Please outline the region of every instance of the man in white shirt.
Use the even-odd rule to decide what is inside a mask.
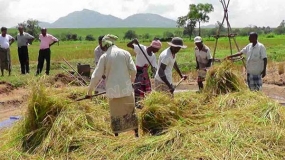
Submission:
[[[7,34],[7,28],[5,27],[1,27],[0,44],[0,60],[1,76],[4,76],[4,69],[8,70],[10,77],[11,71],[11,64],[10,47],[13,42],[14,42],[14,38],[11,35]]]
[[[99,36],[98,39],[98,44],[99,44],[94,50],[95,64],[97,65],[101,56],[103,55],[105,51],[102,50],[103,46],[102,48],[102,40],[104,36]],[[105,79],[103,78],[102,77],[101,81],[97,87],[95,93],[104,92],[106,89]]]
[[[212,56],[211,56],[209,47],[208,47],[204,44],[202,39],[200,36],[196,36],[194,39],[194,42],[196,46],[195,49],[196,64],[196,68],[198,71],[198,76],[197,81],[199,89],[199,90],[203,89],[203,81],[204,81],[206,76],[207,70],[211,65],[212,61]]]
[[[18,28],[19,32],[16,37],[17,44],[18,46],[18,55],[20,63],[21,69],[21,74],[24,74],[29,73],[29,60],[28,45],[31,44],[34,39],[35,38],[28,33],[24,32],[24,30],[23,26],[19,26]]]
[[[181,78],[183,78],[185,81],[187,78],[187,76],[182,74],[177,64],[176,59],[176,55],[180,50],[181,48],[185,48],[188,46],[183,45],[183,40],[179,37],[176,37],[172,38],[171,42],[167,42],[170,46],[170,47],[166,49],[160,54],[158,62],[159,69],[157,71],[155,77],[155,90],[158,91],[167,92],[173,94],[175,88],[174,88],[172,80],[172,70],[173,68],[177,71]]]
[[[266,75],[267,59],[266,50],[263,44],[259,42],[258,41],[258,37],[257,33],[253,32],[249,33],[249,38],[250,44],[249,44],[239,52],[236,54],[227,57],[227,59],[230,59],[234,57],[240,56],[243,54],[247,55],[246,56],[246,63],[247,79],[248,87],[253,91],[258,91],[262,89],[262,80]]]
[[[47,29],[46,28],[42,28],[41,30],[41,34],[39,35],[40,43],[40,47],[38,59],[37,71],[36,75],[39,75],[42,71],[44,63],[44,60],[46,60],[46,75],[49,75],[50,67],[50,62],[51,52],[50,47],[57,42],[59,40],[52,35],[47,33]]]
[[[113,43],[119,38],[116,36],[107,34],[102,40],[102,47],[105,52],[100,58],[98,64],[95,69],[92,75],[86,98],[90,98],[95,88],[98,84],[104,74],[106,77],[106,95],[109,99],[109,105],[111,117],[111,128],[117,137],[119,133],[131,130],[135,130],[135,136],[138,137],[138,120],[135,112],[135,108],[134,91],[132,85],[135,80],[136,71],[136,67],[129,52],[125,50],[119,48]]]
[[[140,109],[142,108],[141,104],[139,104],[139,101],[144,98],[146,93],[150,93],[151,91],[151,84],[148,72],[149,65],[154,75],[157,69],[157,65],[155,53],[157,53],[160,49],[162,47],[162,43],[158,40],[153,40],[150,45],[149,47],[139,44],[139,43],[137,39],[133,40],[127,44],[128,47],[134,49],[134,51],[136,55],[136,65],[137,71],[135,83],[136,83],[135,88],[135,97],[136,107]]]

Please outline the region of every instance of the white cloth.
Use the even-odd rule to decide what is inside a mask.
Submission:
[[[16,37],[18,47],[27,46],[28,42],[28,40],[35,38],[28,33],[24,32],[23,31],[23,35],[19,35],[21,34],[19,32]]]
[[[138,45],[133,45],[134,47],[134,51],[136,54],[136,65],[140,67],[142,67],[146,64],[150,66],[150,65],[146,58],[140,49]],[[153,55],[149,56],[149,54],[147,52],[147,47],[143,45],[140,45],[140,46],[144,52],[154,68],[158,68],[157,67],[156,57],[154,53],[151,54]]]
[[[211,58],[212,60],[212,58],[209,47],[208,48],[205,44],[202,49],[203,50],[199,50],[199,48],[197,47],[195,47],[195,55],[199,65],[199,69],[204,69],[206,68],[208,63]]]
[[[12,39],[14,38],[10,35],[8,34],[7,33],[5,37],[3,37],[1,33],[0,38],[0,48],[8,49],[10,46],[9,40],[10,41]]]
[[[101,48],[100,46],[97,46],[94,50],[95,64],[97,65],[101,56],[105,53],[104,52]]]
[[[266,51],[266,50],[263,44],[258,42],[257,43],[254,47],[253,47],[252,43],[248,44],[245,48],[243,48],[240,52],[246,55],[247,65],[247,73],[254,75],[260,75],[261,73],[264,69],[264,58],[267,58]]]
[[[171,53],[170,47],[166,49],[160,54],[158,62],[158,66],[162,65],[160,64],[162,63],[166,65],[165,74],[167,79],[170,84],[172,84],[172,71],[174,64],[176,60],[176,55],[174,58],[172,55],[172,51]],[[158,69],[155,76],[155,79],[161,82],[163,82],[160,77],[158,73],[159,69]]]
[[[102,55],[99,60],[98,64],[95,69],[92,75],[91,80],[88,91],[88,95],[92,95],[92,92],[101,79],[103,74],[104,75],[106,76],[106,96],[109,98],[120,98],[133,95],[134,90],[131,83],[135,81],[134,80],[136,75],[136,67],[129,52],[119,48],[117,46],[113,45],[114,46],[109,47],[105,54]]]

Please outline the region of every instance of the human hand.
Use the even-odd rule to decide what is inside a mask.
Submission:
[[[266,71],[264,69],[261,74],[262,76],[263,79],[266,75]]]
[[[139,43],[137,38],[135,38],[134,40],[133,38],[133,43],[137,44],[138,46]]]
[[[171,84],[170,88],[169,86],[170,92],[172,94],[173,94],[175,89],[173,85]]]
[[[189,77],[187,75],[182,75],[183,80],[185,80]]]
[[[90,95],[85,95],[85,99],[91,99],[93,97]]]

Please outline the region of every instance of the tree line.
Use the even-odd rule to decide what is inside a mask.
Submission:
[[[184,16],[178,17],[177,22],[177,27],[181,29],[166,31],[161,35],[150,35],[149,33],[145,33],[141,35],[136,34],[135,30],[129,30],[124,33],[123,39],[129,39],[138,38],[146,41],[150,41],[153,39],[159,39],[162,41],[168,41],[173,37],[177,36],[190,39],[195,36],[199,35],[203,37],[211,37],[217,34],[218,29],[220,28],[220,34],[227,34],[227,28],[223,25],[219,21],[216,23],[214,28],[201,28],[201,23],[208,23],[210,19],[208,14],[214,11],[214,8],[212,4],[206,3],[204,4],[201,3],[197,4],[189,4],[189,12]],[[272,28],[268,26],[264,26],[260,27],[255,25],[242,28],[233,28],[232,31],[233,34],[237,34],[239,36],[247,36],[249,32],[255,32],[261,35],[265,35],[269,38],[273,38],[275,34],[278,35],[285,34],[285,19],[276,28]],[[94,41],[98,39],[91,34],[89,34],[83,37],[78,35],[77,33],[73,33],[67,32],[69,33],[63,33],[56,35],[54,35],[62,41]],[[29,19],[29,20],[19,23],[18,22],[18,26],[23,26],[26,32],[36,37],[38,37],[40,33],[40,28],[38,20]],[[16,36],[17,33],[12,33],[11,36]]]

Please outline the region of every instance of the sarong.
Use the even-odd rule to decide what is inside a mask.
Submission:
[[[119,98],[115,98],[109,99],[110,112],[111,118],[111,126],[112,130],[114,133],[118,133],[125,132],[131,130],[138,129],[138,119],[135,112],[135,104],[134,97],[132,94],[131,96]]]
[[[137,72],[135,82],[135,87],[134,85],[135,91],[135,95],[136,99],[144,98],[145,97],[145,93],[150,93],[151,91],[151,84],[150,79],[148,73],[148,67],[147,65],[143,67],[141,67],[137,66]]]
[[[10,50],[9,48],[7,49],[0,48],[0,66],[1,70],[7,69],[5,70],[11,71],[11,63]]]
[[[260,75],[255,75],[247,74],[247,79],[248,87],[249,87],[251,91],[258,91],[262,89],[262,82],[263,84],[262,80],[262,76]]]

